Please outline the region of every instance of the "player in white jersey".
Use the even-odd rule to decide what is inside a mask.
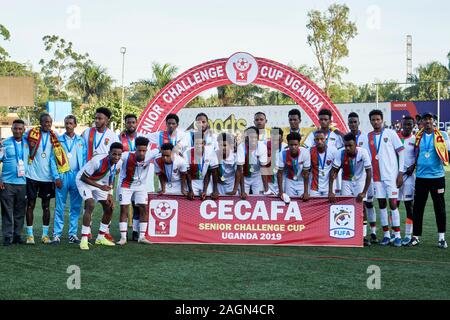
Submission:
[[[219,148],[217,139],[217,135],[213,133],[209,126],[209,121],[208,116],[204,113],[200,113],[196,115],[195,122],[195,129],[187,133],[189,140],[189,146],[194,148],[194,142],[196,137],[202,137],[205,141],[205,147],[211,148],[216,152]]]
[[[399,189],[403,183],[403,173],[405,172],[404,163],[404,148],[402,143],[396,132],[390,129],[383,129],[383,113],[379,110],[372,110],[369,114],[370,121],[374,130],[368,134],[368,144],[367,148],[371,157],[372,165],[373,178],[375,189],[375,196],[378,200],[380,211],[380,219],[384,233],[384,237],[380,244],[385,246],[390,244],[389,221],[388,222],[387,203],[386,198],[388,198],[392,216],[392,228],[394,232],[395,238],[393,245],[397,247],[401,247],[400,222],[400,216],[397,207],[397,201]]]
[[[219,165],[216,152],[210,147],[206,147],[204,137],[196,137],[194,143],[194,147],[187,149],[183,157],[186,159],[189,168],[188,172],[187,181],[189,190],[193,192],[195,196],[199,196],[202,201],[208,196],[211,195],[211,199],[217,200],[219,195],[217,184],[218,184],[218,169]],[[211,182],[211,175],[212,177],[212,185]]]
[[[82,135],[87,147],[88,151],[87,157],[87,161],[91,160],[94,156],[99,155],[106,155],[109,153],[111,144],[115,142],[120,142],[117,135],[113,131],[107,127],[109,121],[112,114],[108,108],[101,107],[101,108],[96,109],[95,120],[95,127],[90,128],[85,130]]]
[[[105,156],[109,154],[111,145],[116,142],[120,142],[117,135],[111,130],[107,127],[109,123],[112,113],[109,109],[104,107],[96,108],[95,121],[95,127],[90,128],[85,130],[82,135],[83,138],[87,147],[87,161],[98,155],[103,155]],[[109,241],[114,242],[114,240],[109,231],[109,226],[105,236]]]
[[[159,194],[173,194],[186,195],[191,201],[193,198],[193,193],[189,194],[187,191],[187,178],[188,166],[185,159],[174,152],[173,153],[174,146],[170,143],[164,143],[160,148],[161,152],[161,156],[154,161],[156,175],[158,175],[161,188]]]
[[[261,170],[262,166],[267,165],[268,158],[267,157],[267,148],[264,141],[258,141],[257,127],[248,127],[245,131],[244,141],[238,145],[237,150],[238,163],[239,169],[242,168],[244,180],[245,193],[250,194],[250,192],[255,195],[261,194],[263,192],[268,190],[267,182],[262,179]]]
[[[118,190],[120,205],[119,229],[121,234],[121,240],[116,244],[123,245],[127,244],[127,234],[129,206],[133,200],[136,207],[138,208],[140,221],[138,242],[148,244],[152,243],[146,237],[148,222],[148,214],[145,209],[148,201],[148,193],[146,188],[147,178],[150,170],[150,162],[159,155],[159,149],[148,150],[148,146],[149,142],[147,138],[138,136],[135,140],[135,151],[122,153],[122,164]]]
[[[357,202],[362,202],[366,197],[369,188],[371,184],[371,161],[367,150],[363,148],[357,147],[355,134],[350,133],[344,136],[344,149],[340,150],[336,156],[333,163],[333,169],[330,175],[329,188],[329,194],[328,196],[331,203],[335,203],[335,197],[333,184],[334,178],[342,167],[343,172],[342,177],[342,185],[341,196],[351,196],[355,197]],[[371,244],[370,240],[366,238],[367,232],[367,224],[366,217],[364,217],[363,230],[363,241],[365,246],[369,246]]]
[[[218,145],[219,149],[217,152],[217,156],[219,164],[219,169],[218,190],[220,195],[234,195],[237,193],[240,185],[240,195],[242,199],[246,199],[247,195],[245,191],[244,183],[242,177],[242,169],[238,170],[238,166],[237,163],[243,163],[246,159],[238,159],[238,155],[235,151],[235,140],[233,136],[227,133],[221,133],[218,137]]]
[[[287,135],[288,149],[282,150],[277,164],[278,170],[277,176],[279,192],[279,197],[285,202],[285,193],[289,196],[298,196],[305,201],[309,200],[309,172],[311,164],[310,153],[306,148],[300,147],[301,135],[295,131]]]
[[[310,182],[309,187],[310,195],[314,197],[324,197],[328,196],[329,188],[330,171],[331,171],[334,160],[338,151],[334,146],[326,146],[326,138],[327,132],[321,130],[315,131],[315,146],[309,149],[311,161]]]
[[[364,201],[364,224],[369,223],[371,232],[370,235],[370,243],[375,244],[379,243],[376,233],[377,232],[376,221],[376,213],[375,208],[373,204],[374,196],[374,187],[372,179],[371,183],[367,192],[366,197]],[[354,134],[357,148],[358,147],[366,149],[368,145],[368,134],[359,130],[360,123],[359,116],[356,112],[351,112],[348,116],[348,125],[350,132]]]
[[[405,156],[404,164],[406,171],[403,177],[403,184],[399,190],[398,205],[403,201],[406,209],[405,236],[402,241],[402,245],[407,246],[410,242],[412,238],[413,224],[413,203],[415,188],[415,174],[414,174],[416,158],[414,149],[415,143],[415,136],[412,132],[414,125],[414,118],[407,116],[402,119],[402,129],[398,134],[403,144]]]
[[[270,194],[277,195],[279,194],[277,178],[277,174],[278,170],[276,166],[278,162],[278,159],[281,154],[281,151],[287,149],[287,144],[283,142],[283,130],[278,127],[273,127],[270,131],[270,140],[266,141],[267,153],[268,157],[268,161],[267,165],[261,168],[263,181],[265,179],[264,183],[268,185],[268,190],[263,193],[266,194]]]
[[[76,180],[76,184],[79,192],[85,202],[85,211],[83,216],[82,237],[80,244],[80,249],[85,250],[89,250],[88,238],[91,233],[91,218],[95,205],[96,201],[100,202],[103,208],[103,216],[100,224],[99,233],[95,243],[107,246],[113,246],[116,244],[105,237],[111,221],[113,210],[113,198],[112,198],[114,183],[114,179],[117,172],[120,171],[121,164],[122,146],[119,142],[111,143],[109,155],[99,155],[93,158],[84,165],[77,175]]]
[[[123,146],[123,152],[131,152],[136,151],[136,146],[135,141],[137,137],[142,136],[142,134],[136,131],[137,125],[137,116],[134,114],[127,114],[124,119],[125,119],[125,130],[121,132],[118,136],[119,141]],[[131,219],[132,214],[132,226],[133,230],[132,235],[132,241],[138,241],[139,239],[140,218],[139,209],[138,207],[134,205],[134,201],[132,201],[130,210],[129,214]],[[144,183],[147,187],[148,192],[154,192],[154,185],[153,181],[154,177],[154,168],[152,162],[149,168],[148,179],[148,183]]]
[[[339,130],[331,128],[332,118],[332,112],[327,109],[321,109],[318,114],[320,126],[320,130],[326,131],[326,144],[328,147],[333,146],[338,150],[343,147],[342,136],[343,134]],[[307,137],[304,143],[304,146],[309,149],[315,145],[315,141],[314,139],[316,131],[312,131]],[[339,194],[341,186],[341,178],[339,174],[335,182],[336,192]]]
[[[189,136],[178,128],[179,122],[179,117],[175,114],[168,114],[165,120],[166,124],[166,130],[159,131],[150,133],[146,136],[149,139],[150,143],[155,145],[159,148],[166,143],[171,143],[174,147],[174,152],[180,155],[189,147]]]

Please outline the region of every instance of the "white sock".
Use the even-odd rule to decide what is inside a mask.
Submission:
[[[409,223],[405,224],[405,236],[411,238],[411,236],[413,228],[413,224],[407,224]]]
[[[82,236],[82,240],[88,240],[88,236],[91,232],[91,228],[90,226],[86,226],[82,225],[82,228],[81,232]]]
[[[396,210],[391,210],[392,218],[392,227],[400,227],[401,224],[400,219],[400,214],[398,209],[394,209]]]
[[[383,208],[385,209],[380,209],[380,220],[382,227],[388,226],[389,222],[388,221],[388,217],[387,208]]]
[[[126,240],[127,236],[127,231],[128,223],[126,222],[120,222],[119,225],[120,232],[121,236],[121,240]]]
[[[147,231],[148,223],[146,222],[139,222],[141,223],[139,224],[140,230],[139,239],[143,239],[144,238]]]
[[[398,231],[394,232],[395,238],[401,238],[401,236],[400,231],[396,232]]]
[[[138,219],[133,219],[133,231],[138,232],[139,232],[140,220]]]
[[[101,223],[100,222],[99,233],[97,237],[98,240],[100,240],[104,239],[104,234],[107,233],[108,229],[108,225]]]
[[[364,223],[363,226],[363,237],[366,237],[367,235],[367,223]]]
[[[439,236],[439,241],[445,240],[445,233],[440,233],[438,234]]]

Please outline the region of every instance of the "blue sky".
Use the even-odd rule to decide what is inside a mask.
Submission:
[[[233,52],[242,51],[284,63],[317,65],[312,50],[307,44],[306,15],[310,9],[325,10],[333,1],[324,0],[306,1],[296,0],[259,1],[229,0],[223,1],[179,0],[165,1],[73,0],[69,1],[45,0],[1,0],[0,22],[11,31],[11,41],[1,43],[16,61],[29,62],[37,69],[39,59],[46,57],[43,47],[42,36],[49,34],[56,34],[74,43],[75,51],[89,53],[94,61],[107,68],[108,72],[120,83],[122,58],[120,46],[128,47],[125,59],[125,83],[151,77],[151,62],[176,64],[180,72],[206,61],[230,56]],[[359,34],[349,44],[350,56],[341,62],[350,70],[344,79],[358,84],[389,79],[404,81],[406,76],[406,34],[413,35],[413,68],[433,60],[447,64],[446,54],[450,51],[450,0],[418,1],[349,1],[337,1],[350,7],[351,19],[356,22]]]

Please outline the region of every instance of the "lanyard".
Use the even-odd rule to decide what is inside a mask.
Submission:
[[[326,147],[326,149],[325,154],[322,162],[322,159],[319,152],[317,151],[318,158],[319,162],[319,164],[320,168],[323,172],[324,168],[326,162],[327,152],[328,151]]]
[[[128,143],[130,150],[131,151],[135,151],[135,147],[134,142],[135,144],[135,139],[131,140],[133,141],[133,144],[132,144],[130,139],[127,133],[126,134],[126,135]]]
[[[356,145],[358,145],[358,141],[361,134],[361,132],[362,131],[358,130],[358,135],[356,137]]]
[[[114,176],[115,178],[116,168],[117,164],[115,164],[113,169],[112,171],[110,160],[108,157],[108,164],[110,177],[109,175],[109,185],[112,186],[113,184]]]
[[[428,141],[427,135],[425,132],[424,137],[424,142],[426,149],[427,152],[430,152],[431,150],[431,142],[433,142],[434,134],[435,133],[432,133],[430,138]]]
[[[24,142],[22,137],[21,144],[21,152],[19,156],[19,154],[17,146],[17,144],[14,138],[12,138],[15,150],[15,157],[18,164],[20,159],[23,163],[24,151]]]
[[[172,182],[173,168],[173,161],[170,165],[170,170],[168,170],[165,167],[167,182]],[[169,166],[166,164],[164,164],[164,166]],[[170,175],[169,176],[169,171],[170,171]]]
[[[381,135],[380,135],[378,143],[376,149],[376,154],[378,155],[381,143],[382,137],[384,132],[384,128],[381,132]],[[374,135],[374,141],[376,145],[376,135]]]
[[[196,158],[196,154],[194,150],[194,158],[195,162],[197,162],[198,170],[197,169],[198,175],[197,173],[198,177],[201,177],[203,175],[204,159],[204,150],[202,153],[202,158],[201,165],[198,163]]]
[[[294,176],[297,176],[298,174],[298,160],[300,156],[300,151],[299,153],[296,158],[297,159],[293,159],[292,163],[294,174]]]
[[[46,147],[48,143],[49,135],[51,133],[47,132],[46,138],[42,138],[42,142],[43,143],[42,145],[43,151],[45,154]]]
[[[71,153],[72,150],[75,143],[75,136],[74,139],[72,139],[72,142],[70,148],[69,147],[67,143],[66,136],[65,134],[64,136],[64,144],[65,144],[67,148],[69,153]]]
[[[94,136],[94,151],[99,147],[104,136],[106,132],[106,127],[98,143],[96,143],[96,139],[97,129],[95,129]]]

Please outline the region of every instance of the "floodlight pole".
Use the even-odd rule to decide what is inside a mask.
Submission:
[[[121,122],[120,126],[122,132],[123,131],[124,117],[124,62],[126,50],[126,47],[121,47],[120,50],[123,56],[122,63],[122,90],[121,109]]]
[[[441,82],[438,82],[437,85],[437,129],[440,130],[440,86]]]

